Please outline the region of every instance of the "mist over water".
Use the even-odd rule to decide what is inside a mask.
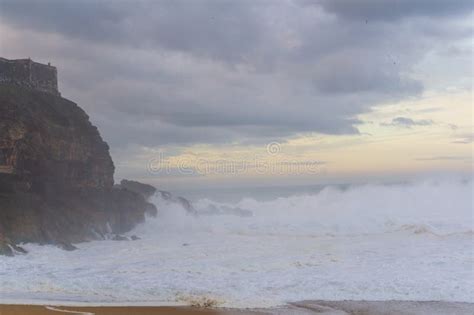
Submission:
[[[132,242],[100,241],[79,244],[76,252],[66,252],[50,246],[26,245],[29,255],[0,259],[0,298],[7,300],[52,300],[106,303],[142,303],[175,302],[190,303],[202,299],[212,299],[217,305],[242,307],[271,306],[304,299],[407,300],[434,300],[474,302],[472,182],[455,180],[394,185],[368,185],[345,187],[327,187],[281,197],[251,198],[244,196],[238,201],[216,201],[211,198],[201,198],[192,203],[199,215],[191,215],[179,204],[153,197],[159,211],[157,218],[150,218],[130,233],[140,236],[141,240]]]
[[[193,217],[187,216],[178,205],[172,205],[158,198],[154,201],[161,211],[158,220],[147,223],[186,228],[208,229],[217,228],[264,234],[269,233],[289,233],[297,235],[347,235],[392,232],[401,229],[419,228],[432,233],[443,235],[454,233],[471,233],[473,228],[472,191],[472,181],[447,181],[441,182],[427,181],[418,183],[391,185],[373,185],[313,187],[311,192],[300,193],[294,192],[294,196],[268,198],[269,190],[267,196],[247,198],[243,197],[237,202],[214,201],[214,199],[202,198],[192,204],[204,216]],[[204,215],[208,213],[220,215]]]

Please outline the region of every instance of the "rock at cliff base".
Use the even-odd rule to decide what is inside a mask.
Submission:
[[[127,237],[120,235],[117,234],[113,236],[112,240],[117,241],[128,241],[129,239]]]
[[[67,251],[73,251],[78,249],[77,247],[70,243],[66,242],[60,242],[56,245],[60,248]]]
[[[13,250],[9,244],[4,242],[0,242],[0,255],[9,256],[14,256]]]
[[[22,247],[18,245],[12,244],[11,246],[14,251],[21,254],[27,254],[27,251]]]
[[[119,186],[134,192],[141,194],[146,199],[148,199],[156,193],[156,188],[150,185],[142,183],[135,181],[123,179],[120,183],[120,185]]]
[[[166,191],[160,191],[162,190],[158,191],[158,192],[162,199],[168,202],[172,203],[176,203],[186,210],[188,214],[197,215],[197,211],[191,203],[190,201],[183,197],[179,196],[175,196],[171,193]]]

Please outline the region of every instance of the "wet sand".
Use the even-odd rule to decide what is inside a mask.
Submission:
[[[104,307],[85,307],[53,306],[50,307],[46,306],[14,305],[0,305],[0,315],[59,315],[63,314],[90,315],[166,315],[185,315],[189,314],[194,315],[217,315],[221,314],[226,315],[232,315],[253,314],[247,312],[228,310],[223,310],[205,309],[186,307]]]
[[[0,305],[0,315],[58,315],[65,314],[88,315],[199,315],[284,315],[288,314],[293,315],[309,315],[313,314],[328,315],[442,315],[470,315],[474,314],[474,303],[447,302],[392,301],[371,302],[373,301],[303,301],[276,308],[266,309],[234,309],[216,308],[212,309],[185,307],[123,307],[81,307],[59,306],[24,305]]]

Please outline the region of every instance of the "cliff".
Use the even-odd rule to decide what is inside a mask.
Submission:
[[[59,96],[19,86],[2,84],[0,88],[0,250],[9,255],[18,243],[27,242],[35,242],[45,244],[55,244],[67,248],[72,248],[69,244],[88,240],[104,238],[110,235],[126,232],[145,219],[145,213],[156,214],[156,208],[146,201],[146,196],[125,187],[114,187],[113,175],[114,169],[108,146],[102,139],[96,127],[91,124],[86,113],[74,103]]]

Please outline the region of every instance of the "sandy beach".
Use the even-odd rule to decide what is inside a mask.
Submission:
[[[0,315],[48,315],[69,314],[92,315],[129,315],[133,314],[142,315],[184,315],[188,314],[205,315],[213,315],[224,314],[228,315],[249,314],[246,312],[226,310],[224,311],[219,310],[184,307],[87,307],[49,306],[27,305],[0,305]]]
[[[285,314],[298,315],[320,314],[327,315],[347,315],[352,314],[375,315],[468,315],[474,314],[474,303],[447,302],[440,302],[432,301],[428,302],[414,301],[304,301],[276,308],[262,309],[235,309],[215,308],[211,309],[203,308],[181,307],[153,307],[149,306],[137,307],[128,307],[124,306],[116,307],[82,307],[60,306],[32,305],[0,305],[0,315],[43,315],[66,314],[91,315],[128,315],[132,314],[141,315],[183,315],[187,314],[204,315],[241,315],[245,314],[266,315],[281,315]]]

